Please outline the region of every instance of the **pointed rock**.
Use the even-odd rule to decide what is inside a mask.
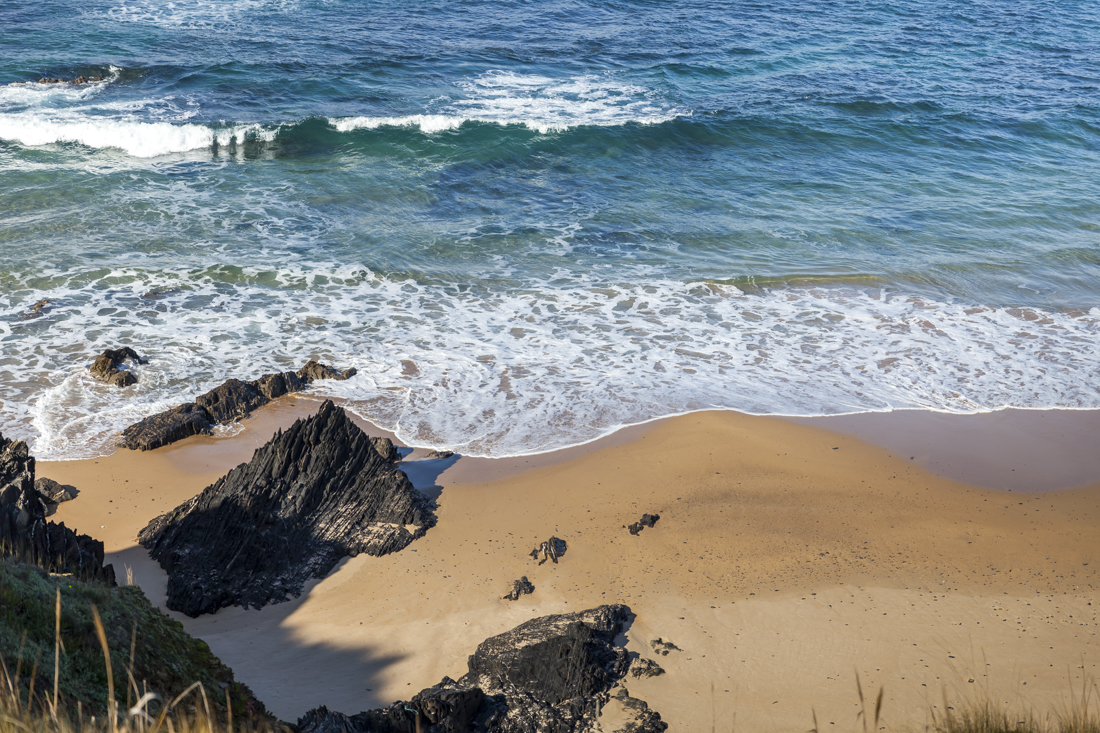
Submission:
[[[307,579],[325,577],[342,557],[360,554],[383,555],[403,549],[435,524],[432,502],[413,488],[407,477],[376,451],[370,440],[339,407],[326,400],[315,416],[299,421],[257,451],[251,462],[238,466],[190,501],[153,520],[139,535],[140,541],[169,574],[167,607],[194,617],[230,605],[257,608],[298,595]]]

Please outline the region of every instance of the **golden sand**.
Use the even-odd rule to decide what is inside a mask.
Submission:
[[[1098,671],[1097,588],[1100,583],[1100,483],[1072,490],[1026,494],[977,488],[932,474],[913,460],[848,436],[780,419],[706,411],[664,421],[560,455],[505,461],[407,462],[409,474],[438,496],[438,526],[398,555],[349,559],[296,600],[256,611],[233,608],[196,620],[175,616],[213,648],[276,714],[290,721],[317,704],[352,713],[406,698],[446,675],[458,678],[477,643],[532,617],[623,602],[637,615],[627,634],[627,648],[658,661],[666,675],[625,683],[660,713],[674,731],[806,731],[814,711],[821,727],[849,731],[857,726],[856,671],[868,696],[884,687],[884,724],[891,729],[923,726],[930,712],[980,694],[1008,707],[1024,705],[1040,710],[1069,699],[1070,687]],[[125,451],[93,461],[40,463],[39,474],[78,487],[79,498],[62,506],[56,519],[103,540],[123,583],[126,564],[154,602],[163,603],[165,575],[135,544],[136,533],[149,520],[197,493],[270,437],[273,430],[316,406],[302,397],[264,411],[233,438],[194,437],[170,448],[143,454]],[[559,563],[538,565],[527,553],[552,534],[567,540],[569,550]],[[537,590],[514,603],[500,599],[513,580],[526,575]],[[645,512],[661,514],[657,525],[632,537],[625,528]],[[660,636],[683,650],[656,657],[647,642]]]

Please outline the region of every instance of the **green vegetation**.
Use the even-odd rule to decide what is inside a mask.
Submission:
[[[113,587],[97,582],[84,582],[67,575],[49,574],[41,569],[9,558],[0,560],[0,674],[7,689],[6,708],[27,711],[52,706],[56,656],[59,661],[57,673],[58,707],[68,716],[103,716],[109,712],[109,689],[113,690],[118,705],[128,709],[148,692],[155,692],[159,699],[147,702],[145,708],[154,715],[168,702],[198,682],[195,693],[207,699],[212,712],[224,712],[227,698],[231,700],[235,719],[263,719],[267,713],[248,688],[234,680],[232,671],[213,654],[206,643],[187,635],[181,624],[154,608],[138,587]],[[109,684],[103,642],[107,644],[112,677]],[[97,629],[96,614],[103,620]],[[60,597],[60,615],[56,613]]]

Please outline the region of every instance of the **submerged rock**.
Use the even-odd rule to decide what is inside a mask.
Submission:
[[[628,528],[631,535],[637,535],[646,527],[652,528],[660,518],[660,516],[656,514],[643,514],[643,516],[639,522],[632,523]]]
[[[115,579],[112,565],[103,565],[104,555],[103,544],[85,535],[78,535],[63,524],[46,521],[46,517],[54,503],[35,489],[35,460],[30,455],[25,442],[6,439],[0,434],[0,556],[11,556],[54,573],[70,573],[83,580],[95,580],[114,585]]]
[[[139,450],[151,450],[199,433],[208,433],[214,425],[232,422],[246,418],[256,409],[284,395],[305,389],[313,380],[330,378],[345,379],[357,372],[353,368],[341,372],[312,360],[298,372],[269,373],[250,383],[231,378],[219,386],[196,398],[194,402],[181,405],[143,419],[123,431],[120,447]],[[390,455],[396,454],[396,449],[390,445]],[[398,456],[390,460],[400,460]]]
[[[142,364],[146,362],[134,350],[128,347],[117,349],[108,349],[95,359],[90,368],[91,373],[96,379],[120,387],[128,386],[137,382],[137,377],[128,370],[119,370],[120,366],[128,361],[132,364]]]
[[[331,367],[314,360],[310,360],[304,367],[297,372],[297,376],[306,383],[318,380],[328,379],[345,380],[356,374],[357,370],[354,368],[350,368],[343,371],[339,371]]]
[[[468,673],[457,681],[447,678],[409,700],[384,708],[348,716],[319,707],[298,720],[298,733],[385,733],[420,729],[424,733],[475,731],[479,733],[584,733],[599,731],[601,709],[612,699],[610,692],[623,678],[629,666],[628,654],[613,642],[622,631],[630,612],[626,606],[612,604],[573,614],[547,616],[529,621],[506,633],[484,641],[468,659]],[[658,733],[668,727],[641,701],[630,697],[622,690],[623,706],[645,711],[632,714],[637,730]]]
[[[187,403],[146,418],[130,426],[123,431],[119,446],[133,450],[150,450],[167,445],[193,435],[210,432],[213,422],[207,412],[195,403]]]
[[[507,594],[502,597],[505,600],[517,601],[521,595],[530,594],[534,592],[535,588],[525,575],[521,579],[514,581],[512,589]]]
[[[431,502],[412,487],[407,477],[376,451],[368,437],[332,401],[325,401],[315,416],[299,421],[256,451],[251,462],[238,466],[190,501],[153,520],[139,534],[139,540],[169,574],[167,607],[193,617],[231,605],[257,608],[298,595],[307,579],[324,577],[342,557],[360,554],[382,555],[401,550],[436,523]]]

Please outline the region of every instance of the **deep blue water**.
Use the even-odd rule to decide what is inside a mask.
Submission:
[[[494,456],[539,451],[589,439],[622,424],[713,406],[776,414],[816,414],[906,408],[975,411],[1005,407],[1100,408],[1100,4],[1085,2],[395,2],[220,0],[8,1],[0,4],[0,203],[0,431],[32,440],[42,458],[102,454],[122,426],[223,381],[299,365],[311,357],[360,369],[359,377],[317,388],[410,441]],[[123,342],[150,356],[137,386],[119,394],[89,380],[83,371],[96,352]],[[88,85],[38,84],[39,77],[103,76]]]

